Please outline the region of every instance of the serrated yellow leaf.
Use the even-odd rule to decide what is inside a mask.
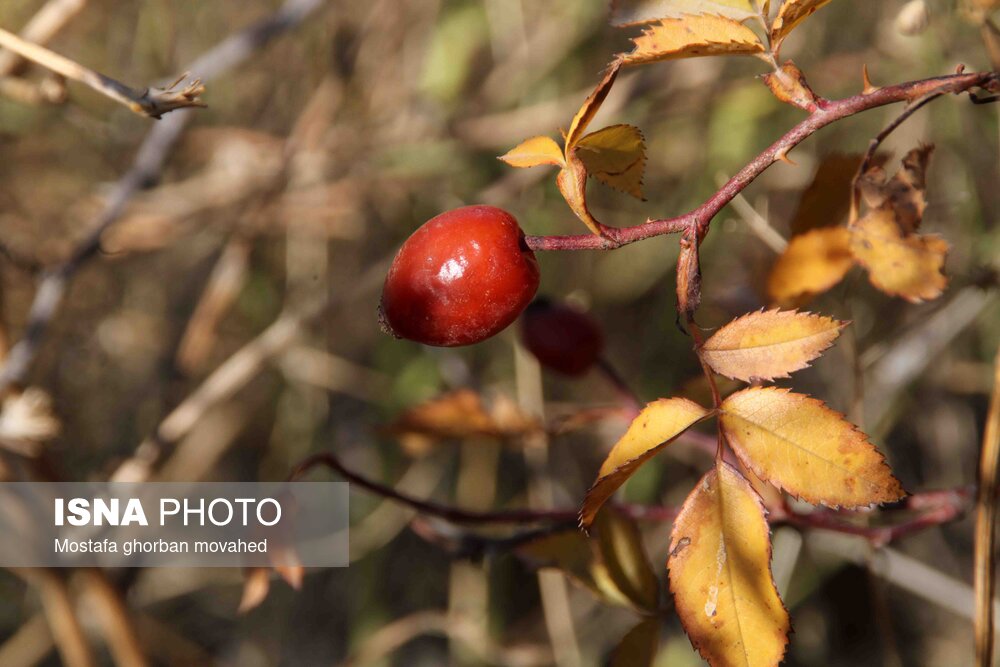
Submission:
[[[602,129],[582,137],[576,145],[576,154],[583,163],[588,174],[613,188],[642,200],[642,182],[646,160],[645,148],[643,136],[639,129],[630,125],[614,125]]]
[[[809,231],[792,238],[787,248],[774,265],[769,275],[767,290],[771,300],[782,307],[802,305],[815,295],[824,292],[840,282],[854,264],[854,258],[851,248],[851,234],[845,227],[827,227]]]
[[[546,136],[535,136],[524,141],[498,158],[513,167],[525,168],[543,165],[550,165],[561,166],[565,163],[562,150],[554,140]]]
[[[772,43],[776,46],[796,27],[813,13],[832,0],[786,0],[782,5],[771,27],[771,35]]]
[[[621,67],[620,59],[615,59],[607,68],[603,77],[595,89],[585,101],[574,117],[565,138],[566,151],[567,157],[583,134],[609,93]]]
[[[880,208],[871,212],[853,225],[850,231],[851,248],[857,261],[867,269],[871,283],[880,290],[890,295],[899,296],[913,303],[936,298],[941,295],[948,282],[943,272],[943,266],[950,247],[946,241],[936,235],[904,234],[899,225],[894,212],[887,208]]]
[[[697,14],[708,14],[724,16],[738,20],[744,20],[757,14],[750,0],[613,0],[611,10],[611,24],[616,27],[626,27],[648,23],[667,18],[676,18],[684,15]]]
[[[594,483],[586,495],[580,514],[580,524],[588,528],[604,502],[645,462],[687,429],[710,414],[704,407],[684,398],[658,399],[647,405],[633,421],[623,436],[615,445],[604,462]]]
[[[774,310],[750,313],[734,320],[717,331],[702,347],[703,359],[719,374],[748,382],[786,377],[791,373],[807,367],[833,343],[846,323],[814,314]]]
[[[714,667],[776,667],[784,655],[790,626],[789,617],[778,595],[770,570],[771,546],[763,504],[748,482],[735,468],[724,462],[720,462],[707,473],[686,500],[673,528],[668,562],[670,586],[678,615],[694,647]]]
[[[661,20],[646,27],[641,35],[633,39],[635,45],[633,51],[623,55],[623,63],[628,64],[640,64],[672,59],[716,55],[750,55],[763,52],[765,48],[756,34],[749,28],[737,21],[725,17],[712,15],[688,15],[680,18]]]
[[[586,186],[587,172],[581,160],[576,156],[575,151],[570,150],[567,155],[567,160],[565,165],[560,171],[557,177],[557,184],[561,194],[575,215],[595,234],[600,234],[600,224],[589,210],[586,200]]]
[[[622,639],[614,650],[610,667],[652,667],[658,651],[660,628],[660,620],[657,616],[644,620],[630,630]]]
[[[862,432],[819,400],[781,388],[769,387],[754,387],[732,394],[724,400],[720,410],[720,421],[725,437],[740,460],[760,478],[810,503],[852,508],[899,500],[905,494],[882,456]]]

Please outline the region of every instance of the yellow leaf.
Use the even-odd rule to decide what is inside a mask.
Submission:
[[[790,226],[793,237],[815,228],[843,225],[847,220],[850,207],[852,182],[862,161],[862,155],[833,153],[824,157],[818,167],[809,185],[803,193]],[[883,166],[886,160],[884,155],[876,155],[873,161],[874,166]]]
[[[734,320],[715,333],[702,347],[703,358],[717,373],[748,382],[786,377],[792,372],[805,368],[833,343],[847,323],[817,315],[776,309],[751,313]]]
[[[789,617],[778,595],[770,570],[771,548],[763,504],[748,482],[735,468],[724,462],[707,473],[686,500],[673,528],[668,562],[670,586],[678,615],[694,647],[714,667],[778,666],[784,654],[790,627]]]
[[[614,125],[597,131],[581,138],[576,145],[576,154],[584,164],[587,173],[609,186],[642,200],[642,182],[646,158],[643,135],[639,129],[630,125]]]
[[[642,542],[639,530],[634,521],[622,516],[610,508],[606,508],[597,515],[594,525],[599,553],[611,579],[622,594],[639,610],[646,613],[653,613],[658,609],[660,594],[659,583],[651,567]]]
[[[941,295],[948,281],[943,272],[943,265],[949,249],[948,243],[938,236],[913,234],[904,235],[892,210],[885,208],[879,208],[869,213],[851,228],[851,248],[857,261],[868,270],[870,280],[875,287],[890,295],[899,296],[913,303],[936,298]]]
[[[639,64],[681,58],[715,55],[749,55],[764,52],[764,47],[757,35],[750,29],[737,21],[720,16],[706,15],[688,15],[681,18],[660,20],[644,29],[643,34],[633,39],[635,46],[633,51],[623,55],[623,63],[628,64]]]
[[[724,400],[720,410],[720,421],[725,437],[740,460],[760,478],[810,503],[852,508],[899,500],[905,494],[882,456],[862,432],[820,401],[785,389],[772,387],[754,387],[735,393]]]
[[[612,449],[602,466],[595,482],[586,495],[580,515],[580,522],[583,527],[589,527],[598,511],[607,499],[645,462],[687,429],[709,415],[709,411],[692,401],[682,398],[658,399],[647,405],[633,421],[625,433]]]
[[[557,184],[562,195],[576,216],[595,234],[600,235],[600,224],[590,212],[586,202],[586,184],[587,172],[582,162],[571,148],[567,154],[567,162],[557,176]]]
[[[574,117],[565,138],[566,152],[568,158],[572,149],[583,134],[609,93],[621,67],[620,59],[615,59],[608,67],[601,81],[592,93],[584,102]]]
[[[618,28],[653,22],[665,18],[675,18],[691,14],[708,14],[724,16],[738,20],[744,20],[757,14],[750,0],[613,0],[611,10],[611,24]]]
[[[565,163],[562,150],[554,140],[546,136],[537,136],[526,140],[498,158],[513,167],[524,168],[548,164],[562,167]]]
[[[829,0],[786,0],[782,5],[771,27],[771,38],[775,48],[790,32],[813,13],[831,1]]]
[[[654,663],[658,650],[660,630],[660,618],[653,617],[642,621],[628,632],[615,648],[610,667],[652,667]]]
[[[812,230],[792,238],[787,248],[777,261],[769,275],[767,289],[770,298],[774,303],[784,306],[796,306],[804,304],[813,296],[829,289],[840,282],[855,262],[851,249],[851,234],[845,227],[826,227]]]

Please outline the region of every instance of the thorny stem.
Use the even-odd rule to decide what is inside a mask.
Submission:
[[[651,220],[639,225],[617,228],[607,227],[601,236],[589,234],[561,236],[526,236],[527,245],[534,250],[608,250],[658,236],[697,229],[700,237],[706,232],[713,218],[755,179],[777,161],[783,160],[790,150],[821,129],[835,122],[868,110],[900,102],[910,102],[931,96],[969,92],[976,87],[991,92],[1000,92],[1000,72],[981,72],[977,73],[960,73],[884,87],[839,100],[832,100],[816,110],[747,164],[707,200],[694,210],[675,217]]]

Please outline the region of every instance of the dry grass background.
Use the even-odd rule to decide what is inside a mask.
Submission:
[[[5,475],[46,474],[73,480],[108,478],[223,363],[285,313],[329,298],[334,304],[253,360],[243,381],[200,405],[188,422],[171,422],[157,479],[279,480],[310,451],[334,448],[355,468],[420,495],[476,507],[521,498],[535,484],[558,506],[575,506],[620,424],[553,441],[543,461],[484,442],[447,443],[414,458],[380,428],[407,406],[451,388],[470,386],[538,407],[542,387],[547,408],[612,401],[612,389],[596,376],[573,382],[543,377],[517,351],[512,331],[469,349],[437,350],[389,339],[378,331],[375,313],[382,264],[416,226],[439,211],[470,202],[506,207],[533,234],[581,232],[544,169],[510,170],[494,158],[521,139],[565,127],[611,54],[627,47],[626,33],[608,27],[603,2],[496,0],[331,0],[310,18],[213,83],[161,175],[133,199],[121,221],[104,235],[101,253],[77,273],[27,380],[49,394],[62,430],[29,459],[5,451]],[[535,576],[505,554],[481,564],[456,563],[406,529],[407,513],[357,494],[350,569],[309,572],[299,593],[277,583],[261,607],[239,616],[242,577],[238,570],[130,571],[110,576],[151,665],[538,664],[601,664],[633,618],[548,579],[548,632]],[[890,300],[854,277],[811,307],[855,322],[855,332],[796,385],[861,418],[910,491],[972,484],[1000,325],[995,276],[1000,245],[997,111],[950,98],[920,113],[888,142],[898,155],[919,141],[935,142],[926,227],[949,239],[951,287],[943,299],[917,307]],[[795,625],[789,665],[954,665],[971,663],[971,541],[971,521],[962,521],[906,539],[889,557],[855,542],[779,530],[775,566],[788,568],[784,593]],[[111,183],[125,171],[152,122],[71,82],[66,103],[31,105],[0,96],[0,287],[4,348],[21,337],[42,268],[62,260],[86,232]],[[643,203],[592,184],[595,211],[605,223],[628,224],[689,209],[801,116],[776,102],[759,80],[759,63],[708,59],[645,67],[622,76],[600,118],[642,127],[650,153]],[[675,242],[660,238],[611,252],[542,255],[543,292],[586,304],[608,330],[609,357],[644,399],[697,390],[697,362],[673,320]],[[867,62],[876,85],[989,65],[979,34],[945,1],[931,2],[932,23],[920,36],[903,37],[893,23],[903,2],[840,0],[789,40],[786,50],[828,98],[856,93]],[[207,47],[274,10],[277,2],[88,1],[50,44],[53,50],[136,87],[172,78]],[[775,254],[730,207],[706,243],[703,324],[713,327],[763,304],[762,285]],[[793,152],[797,166],[777,165],[744,193],[785,238],[800,195],[825,154],[859,151],[895,111],[886,108],[838,123]],[[42,608],[47,584],[6,573],[0,575],[0,654],[3,665],[60,664]],[[642,470],[627,495],[640,502],[679,502],[707,461],[687,449]],[[91,615],[93,588],[74,575],[64,588],[100,663],[123,660]],[[699,665],[675,618],[666,622],[660,665]],[[5,0],[0,6],[0,26],[16,31],[40,8],[40,0]],[[854,353],[866,371],[863,401],[852,403]],[[552,627],[552,596],[568,595],[562,629]],[[647,535],[655,564],[663,560],[666,530]],[[44,82],[44,72],[28,67],[24,81]],[[887,582],[909,580],[924,597]]]

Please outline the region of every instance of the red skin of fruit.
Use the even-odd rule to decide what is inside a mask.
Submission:
[[[580,376],[598,362],[603,351],[604,337],[600,326],[589,316],[566,305],[539,300],[529,306],[523,314],[521,332],[524,345],[538,360],[545,367],[570,376]]]
[[[395,336],[434,346],[456,346],[472,344],[493,336],[513,322],[534,296],[539,284],[539,269],[533,252],[525,245],[523,232],[514,217],[501,209],[489,206],[468,206],[445,212],[431,219],[414,232],[397,253],[386,278],[380,308],[383,327]]]

